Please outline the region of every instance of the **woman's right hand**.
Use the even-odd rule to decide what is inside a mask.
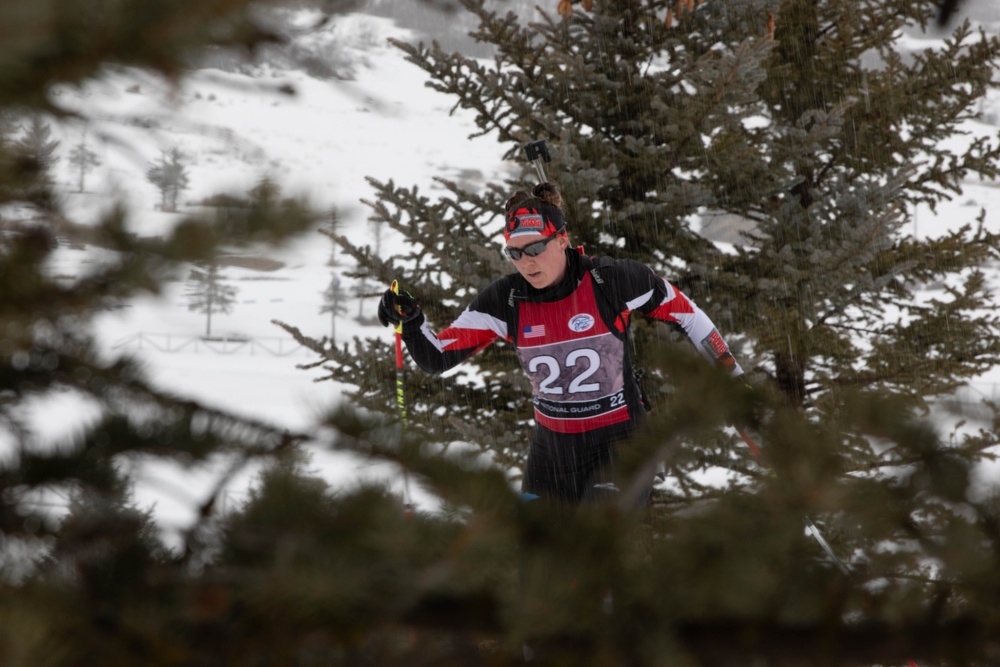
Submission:
[[[404,290],[400,290],[398,294],[390,288],[385,291],[378,306],[377,316],[382,326],[396,326],[416,318],[421,312],[419,300]]]

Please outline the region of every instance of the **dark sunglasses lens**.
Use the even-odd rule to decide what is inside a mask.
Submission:
[[[548,239],[532,243],[522,248],[522,251],[529,256],[534,257],[540,255],[545,249],[548,242],[552,237]]]
[[[514,260],[520,260],[524,254],[531,257],[535,257],[543,253],[547,244],[555,238],[555,236],[550,236],[543,240],[532,243],[522,248],[515,248],[505,247],[504,250],[509,257]]]

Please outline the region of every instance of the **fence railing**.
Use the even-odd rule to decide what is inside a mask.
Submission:
[[[190,352],[198,353],[203,352],[225,355],[238,354],[263,354],[281,357],[308,350],[293,339],[285,337],[202,336],[138,332],[122,339],[112,345],[112,349],[121,349],[150,350],[167,353]]]

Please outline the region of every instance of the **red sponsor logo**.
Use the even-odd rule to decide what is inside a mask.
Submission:
[[[529,215],[516,215],[518,223],[515,229],[518,231],[527,230],[536,230],[540,231],[544,229],[545,225],[543,217],[537,214],[533,214]]]
[[[714,354],[717,359],[728,354],[728,347],[716,329],[713,329],[710,335],[705,338],[702,342],[703,346]]]

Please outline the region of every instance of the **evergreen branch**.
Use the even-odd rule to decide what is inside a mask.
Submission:
[[[214,515],[219,498],[238,473],[245,469],[252,460],[264,457],[273,458],[281,456],[285,452],[308,440],[306,436],[289,434],[285,432],[277,444],[262,451],[255,452],[244,448],[240,455],[234,458],[226,469],[217,477],[206,498],[198,507],[196,513],[196,520],[183,531],[183,548],[180,563],[189,563],[199,552],[199,547],[205,539],[204,533],[209,522]]]
[[[328,353],[330,349],[330,345],[326,337],[318,340],[303,334],[300,329],[291,325],[276,319],[272,319],[271,323],[281,328],[291,335],[296,342],[319,355],[325,359],[329,358]]]

